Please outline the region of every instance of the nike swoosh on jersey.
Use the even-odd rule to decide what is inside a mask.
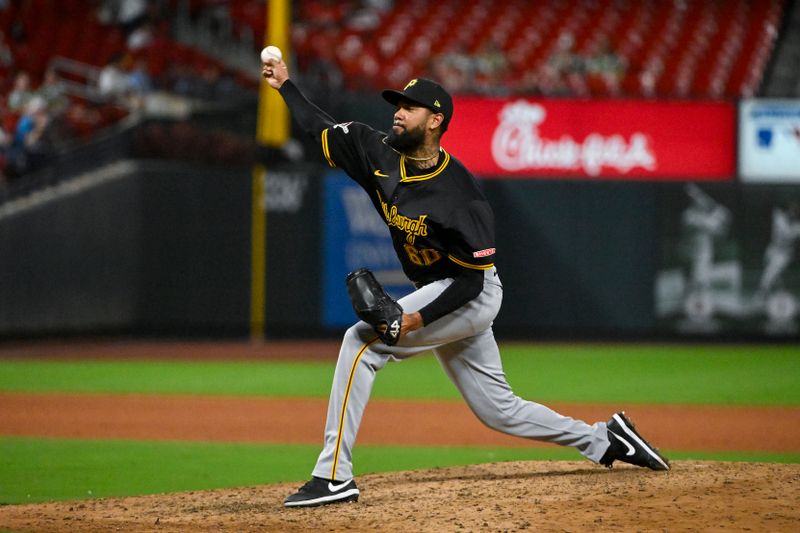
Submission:
[[[333,482],[329,482],[328,485],[328,489],[332,492],[334,493],[339,491],[346,487],[350,482],[351,481],[347,481],[338,485],[334,485]]]
[[[628,451],[626,452],[626,456],[631,456],[635,454],[635,448],[626,439],[615,432],[609,430],[610,434],[611,433],[618,439],[627,447]]]
[[[387,174],[383,174],[380,170],[375,170],[374,173],[375,176],[382,177],[388,177],[388,175]]]

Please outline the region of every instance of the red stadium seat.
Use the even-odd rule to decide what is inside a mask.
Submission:
[[[324,50],[338,64],[348,85],[376,89],[410,75],[433,75],[438,59],[458,52],[473,61],[490,44],[498,46],[506,58],[507,70],[495,79],[482,74],[458,90],[470,91],[490,89],[492,83],[505,84],[497,90],[537,92],[535,81],[545,73],[552,54],[569,35],[574,43],[571,52],[586,60],[608,42],[625,67],[617,79],[591,72],[571,72],[561,75],[568,87],[582,95],[679,98],[732,98],[755,93],[761,81],[780,26],[784,3],[753,0],[683,0],[679,2],[656,0],[555,0],[547,3],[522,0],[414,0],[390,3],[387,8],[373,12],[377,25],[354,25],[351,14],[364,7],[359,1],[296,0],[294,4],[293,51],[299,68],[307,68]],[[27,39],[14,45],[15,68],[28,70],[38,80],[50,59],[57,54],[101,67],[115,54],[126,51],[125,37],[120,29],[96,21],[96,3],[79,0],[31,0],[11,3],[0,14],[0,28],[7,32],[15,22],[23,27]],[[237,34],[252,33],[257,47],[262,46],[267,10],[263,0],[190,0],[189,12],[194,16],[207,9],[227,10]],[[164,76],[175,62],[202,68],[212,63],[204,54],[173,42],[165,31],[145,51],[151,76]],[[171,0],[166,4],[174,10],[181,1]]]

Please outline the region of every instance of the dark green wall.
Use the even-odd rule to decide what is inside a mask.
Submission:
[[[0,216],[0,336],[97,333],[244,334],[249,312],[249,264],[250,178],[248,169],[235,170],[164,162],[123,162],[124,168],[112,177],[102,176],[109,168],[93,173],[101,182],[79,189],[86,177],[73,179],[43,193],[54,197],[19,212]]]
[[[508,180],[487,180],[482,183],[495,212],[497,227],[497,264],[505,287],[503,308],[496,322],[498,333],[569,336],[599,333],[642,333],[654,327],[652,285],[656,247],[655,186],[648,184],[596,183]]]
[[[195,163],[155,161],[124,161],[95,174],[63,182],[54,189],[0,207],[0,338],[72,334],[118,333],[135,335],[216,336],[245,336],[249,333],[252,170],[247,166],[212,166]],[[662,300],[661,308],[669,309],[657,316],[655,288],[659,276],[687,276],[686,235],[680,219],[690,202],[683,183],[601,182],[515,180],[482,180],[483,187],[495,211],[497,231],[497,264],[505,287],[504,304],[494,326],[499,337],[533,339],[661,338],[676,339],[697,336],[722,339],[767,338],[777,330],[781,339],[798,339],[793,323],[768,322],[766,309],[747,309],[763,269],[765,248],[769,244],[772,212],[778,206],[800,204],[800,187],[745,186],[734,182],[702,186],[705,192],[730,210],[734,222],[715,248],[715,261],[735,261],[741,269],[741,287],[711,286],[723,304],[732,293],[746,308],[723,311],[701,331],[680,312],[688,290],[674,291],[673,301]],[[268,337],[338,336],[343,332],[322,327],[322,268],[323,191],[320,185],[321,166],[306,164],[272,166],[268,174],[265,330]],[[795,256],[782,279],[781,288],[800,295],[800,267]],[[24,207],[8,214],[9,205]]]

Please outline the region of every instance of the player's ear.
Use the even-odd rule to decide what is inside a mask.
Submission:
[[[444,115],[441,113],[433,113],[430,120],[429,125],[430,129],[433,130],[440,126],[444,120]]]

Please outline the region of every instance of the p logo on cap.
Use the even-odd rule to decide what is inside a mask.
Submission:
[[[434,112],[443,114],[444,118],[442,131],[446,131],[449,122],[453,113],[453,104],[452,97],[444,88],[434,81],[424,78],[415,78],[408,82],[403,91],[389,90],[382,91],[383,98],[391,104],[396,106],[401,99],[429,108]]]

